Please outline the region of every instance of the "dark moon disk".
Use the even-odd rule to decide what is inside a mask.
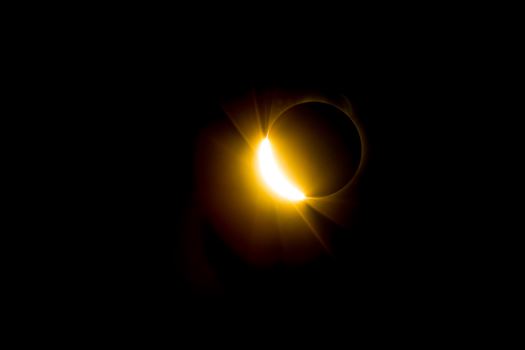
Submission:
[[[356,173],[361,160],[361,139],[357,127],[349,116],[339,109],[329,104],[318,102],[306,102],[292,107],[282,113],[270,129],[269,136],[277,159],[286,176],[308,196],[325,196],[335,192],[344,187],[353,177]]]

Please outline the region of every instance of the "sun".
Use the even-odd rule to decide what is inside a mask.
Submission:
[[[278,165],[273,153],[271,144],[268,138],[265,138],[261,143],[258,150],[258,160],[259,170],[262,177],[267,186],[276,194],[280,197],[290,201],[296,202],[306,199],[305,195],[287,179]]]

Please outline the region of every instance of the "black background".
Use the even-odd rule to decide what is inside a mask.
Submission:
[[[196,3],[197,9],[147,9],[141,6],[61,8],[26,6],[6,24],[6,72],[14,77],[4,98],[15,105],[12,119],[18,128],[3,131],[16,139],[6,148],[17,161],[13,169],[22,185],[5,184],[15,190],[17,200],[10,203],[11,209],[25,208],[17,219],[14,237],[23,241],[7,267],[16,277],[14,298],[5,301],[16,310],[10,325],[27,324],[18,340],[69,340],[99,343],[99,335],[113,337],[118,344],[144,336],[149,348],[162,332],[171,344],[186,345],[179,337],[215,342],[214,329],[229,339],[256,332],[244,348],[284,333],[304,342],[320,335],[325,342],[339,333],[351,343],[364,336],[365,341],[414,340],[422,335],[430,343],[452,334],[485,340],[495,324],[512,318],[491,313],[517,309],[509,299],[508,281],[519,281],[519,273],[509,276],[519,254],[506,253],[516,231],[507,219],[519,207],[505,197],[517,198],[517,186],[507,185],[513,174],[507,167],[520,162],[515,141],[521,138],[502,116],[518,117],[517,111],[504,111],[517,97],[518,74],[510,64],[517,56],[514,23],[493,8],[403,4],[378,5],[364,12],[354,4],[285,6],[256,3],[228,6],[222,2],[215,5]],[[366,133],[369,153],[360,191],[358,224],[350,230],[335,231],[335,254],[294,268],[279,266],[260,270],[243,262],[224,245],[206,221],[201,221],[209,260],[226,288],[222,293],[200,293],[187,278],[180,257],[186,250],[180,240],[193,196],[199,185],[193,166],[197,136],[210,122],[226,120],[220,102],[252,88],[255,92],[267,88],[324,90],[346,95]]]
[[[459,166],[464,160],[462,151],[457,146],[466,125],[471,125],[464,108],[467,97],[462,88],[465,73],[462,58],[442,49],[440,42],[426,36],[405,42],[398,37],[373,37],[358,44],[350,38],[292,40],[276,43],[232,41],[226,34],[203,42],[194,38],[185,43],[168,35],[161,38],[108,39],[94,49],[80,51],[72,80],[86,82],[80,91],[75,91],[74,109],[82,115],[80,133],[85,136],[84,155],[88,160],[81,168],[82,176],[88,177],[81,249],[94,247],[83,264],[88,278],[80,284],[86,303],[111,319],[144,320],[170,325],[180,322],[192,326],[221,325],[227,315],[241,321],[271,317],[277,322],[321,323],[341,318],[362,324],[384,320],[392,324],[408,318],[415,327],[417,320],[443,317],[453,323],[453,315],[463,315],[476,298],[470,286],[481,270],[474,247],[481,238],[468,231],[462,201],[471,194]],[[282,266],[260,270],[245,264],[210,232],[207,254],[227,287],[223,293],[204,295],[194,291],[182,271],[180,260],[180,228],[197,186],[193,166],[197,134],[212,121],[226,119],[220,101],[247,89],[260,90],[267,88],[294,89],[310,88],[346,94],[368,138],[369,156],[362,183],[359,225],[348,232],[338,232],[336,259],[326,258],[293,269]]]

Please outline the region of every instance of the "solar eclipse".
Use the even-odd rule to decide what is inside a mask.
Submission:
[[[223,104],[223,108],[230,121],[212,125],[202,134],[196,163],[199,187],[200,202],[204,204],[204,215],[208,217],[213,228],[228,245],[244,259],[256,265],[265,265],[284,261],[301,263],[321,253],[331,251],[330,225],[351,226],[353,221],[352,213],[359,200],[354,184],[359,180],[365,157],[365,144],[362,131],[353,116],[348,101],[343,97],[330,98],[319,95],[272,93],[265,95],[248,95]]]

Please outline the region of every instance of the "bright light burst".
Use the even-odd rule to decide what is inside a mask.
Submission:
[[[305,195],[291,183],[287,179],[279,167],[275,159],[270,142],[266,137],[261,143],[259,148],[258,155],[259,170],[265,183],[269,186],[271,190],[281,197],[291,201],[300,201],[305,199]]]

